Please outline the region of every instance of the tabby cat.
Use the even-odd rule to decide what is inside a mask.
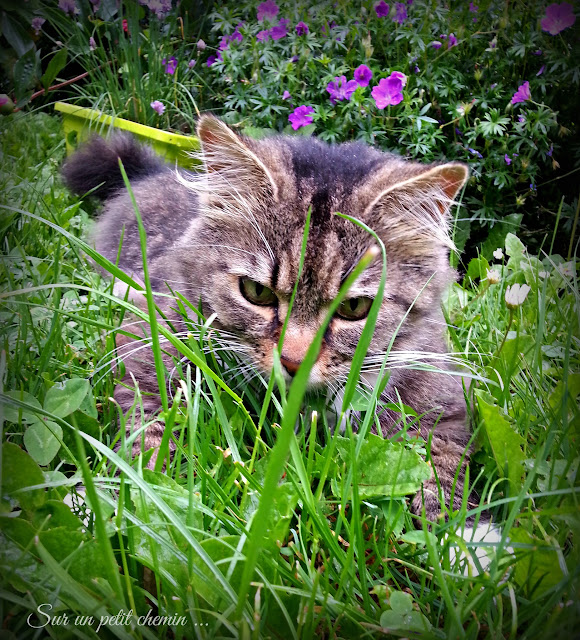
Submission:
[[[446,369],[445,325],[440,307],[442,294],[456,276],[450,266],[449,207],[469,174],[465,164],[424,164],[408,161],[357,142],[331,146],[314,138],[277,136],[256,141],[239,135],[213,116],[201,116],[197,129],[205,171],[196,174],[178,173],[130,137],[94,138],[67,161],[62,174],[70,189],[82,195],[90,190],[106,202],[93,239],[98,250],[115,263],[124,231],[119,267],[138,280],[142,278],[141,251],[135,214],[118,167],[119,157],[127,171],[148,236],[148,261],[153,288],[157,291],[179,290],[195,305],[200,304],[205,317],[216,314],[213,325],[222,331],[242,359],[267,376],[273,367],[272,350],[277,344],[297,275],[306,214],[311,206],[311,225],[304,265],[280,357],[287,380],[293,377],[342,282],[375,241],[365,230],[333,214],[337,211],[357,218],[375,230],[386,246],[388,273],[384,297],[364,368],[364,384],[372,385],[393,334],[397,331],[389,361],[391,375],[381,400],[409,404],[422,418],[412,428],[425,439],[432,433],[431,455],[447,505],[455,485],[453,508],[459,508],[467,446],[466,407],[460,376],[408,368],[414,362],[429,362]],[[378,257],[356,281],[330,323],[309,380],[312,388],[340,389],[346,380],[354,352],[381,277],[381,261]],[[125,359],[127,373],[114,394],[124,411],[134,403],[133,376],[140,387],[147,415],[154,415],[161,405],[152,360],[136,354]],[[419,513],[424,502],[428,520],[435,520],[441,509],[436,480],[431,478],[412,502],[413,512]],[[379,414],[383,435],[390,436],[400,428],[400,414],[388,409]],[[154,422],[145,433],[145,448],[159,446],[163,425]],[[180,321],[167,296],[159,298],[170,320]],[[459,482],[453,482],[459,466]]]

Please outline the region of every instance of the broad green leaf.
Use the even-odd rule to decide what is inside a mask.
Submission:
[[[510,529],[509,539],[513,543],[533,545],[530,549],[514,546],[514,553],[517,559],[514,572],[514,578],[516,582],[524,591],[528,597],[537,598],[560,582],[564,577],[557,552],[551,548],[543,541],[531,535],[521,527]]]
[[[67,61],[68,53],[67,49],[63,47],[64,48],[59,49],[48,64],[45,72],[41,78],[41,82],[45,90],[48,90],[59,73],[65,66]]]
[[[505,240],[505,245],[506,253],[511,259],[508,263],[508,267],[509,267],[515,270],[519,268],[519,263],[523,258],[526,251],[525,245],[522,243],[516,235],[512,233],[507,233]]]
[[[482,256],[478,258],[473,258],[469,263],[466,275],[466,277],[472,280],[482,279],[486,278],[487,272],[489,268],[489,264],[487,260]]]
[[[46,498],[44,489],[35,489],[27,491],[26,487],[41,485],[44,481],[43,473],[35,461],[21,448],[10,442],[5,442],[2,446],[2,495],[17,499],[24,510],[33,510],[39,507],[44,503]]]
[[[401,535],[400,540],[409,544],[419,545],[423,547],[427,545],[427,538],[431,539],[430,540],[431,544],[437,544],[437,538],[432,532],[424,530],[412,530],[408,531]]]
[[[524,439],[516,432],[502,414],[500,408],[494,403],[492,398],[485,392],[477,389],[476,395],[479,414],[483,422],[484,430],[487,437],[500,474],[504,477],[508,478],[511,492],[517,492],[521,487],[522,476],[524,471],[524,462],[525,458],[522,448],[525,444]]]
[[[28,452],[35,461],[41,466],[45,466],[51,462],[58,452],[61,446],[62,432],[62,428],[56,423],[52,421],[42,419],[29,426],[24,434],[23,442]]]
[[[35,49],[31,47],[25,54],[20,57],[14,65],[14,86],[16,95],[19,100],[23,98],[29,88],[33,87],[37,73],[38,62]]]
[[[45,397],[44,404],[44,409],[48,412],[58,417],[63,418],[78,410],[90,389],[90,385],[87,379],[73,378],[56,384],[48,390]]]
[[[356,462],[358,487],[360,498],[383,497],[394,497],[403,496],[418,491],[423,483],[431,477],[431,469],[416,452],[409,449],[401,442],[392,442],[374,434],[369,434],[362,446]],[[337,436],[337,451],[341,462],[347,468],[351,467],[349,439]],[[341,483],[333,480],[333,490],[338,497],[342,497],[342,490]]]
[[[70,507],[60,500],[47,500],[42,506],[35,511],[32,517],[32,522],[34,526],[39,527],[43,524],[46,519],[49,518],[43,528],[50,529],[61,527],[71,530],[76,530],[84,526],[80,519],[71,511]]]
[[[413,603],[412,596],[406,592],[394,591],[390,593],[389,602],[391,609],[383,612],[380,618],[380,625],[385,630],[408,631],[422,633],[421,637],[425,637],[423,634],[431,632],[432,626],[428,619],[421,612],[413,610]]]
[[[549,402],[550,406],[557,410],[561,411],[565,402],[566,402],[566,406],[571,415],[573,414],[574,410],[578,411],[577,399],[580,394],[580,373],[569,373],[567,379],[567,386],[565,386],[563,379],[559,381],[549,398]]]
[[[25,422],[31,423],[32,422],[38,421],[38,415],[31,410],[22,409],[11,405],[5,401],[0,401],[3,407],[4,414],[4,418],[10,422],[17,424],[19,423],[19,413]],[[6,396],[27,404],[32,408],[42,409],[40,402],[33,396],[31,394],[24,391],[5,391],[4,394]]]
[[[489,233],[487,239],[483,244],[481,248],[481,255],[491,261],[493,258],[493,252],[497,249],[503,247],[505,242],[506,236],[510,234],[518,229],[522,219],[522,214],[508,214],[495,224]]]

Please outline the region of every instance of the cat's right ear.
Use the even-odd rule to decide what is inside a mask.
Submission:
[[[232,191],[245,196],[249,194],[268,199],[278,200],[278,189],[270,172],[265,165],[241,138],[225,124],[216,117],[209,115],[204,115],[199,118],[197,129],[197,134],[201,144],[203,162],[210,180],[217,183],[218,190],[220,184],[228,192]]]

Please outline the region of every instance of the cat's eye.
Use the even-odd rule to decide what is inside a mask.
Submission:
[[[240,278],[240,290],[243,296],[250,302],[257,305],[268,306],[274,305],[277,301],[277,297],[271,289],[249,278]]]
[[[350,320],[359,320],[364,318],[367,316],[373,301],[371,298],[361,296],[359,297],[351,298],[343,300],[336,312],[339,317]]]

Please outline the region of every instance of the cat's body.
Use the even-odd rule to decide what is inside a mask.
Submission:
[[[462,380],[446,364],[445,326],[440,308],[442,292],[456,276],[449,266],[448,206],[468,175],[464,164],[420,165],[357,143],[331,146],[313,139],[280,137],[257,141],[240,138],[214,117],[203,117],[198,127],[206,173],[184,179],[126,137],[107,144],[97,138],[68,161],[63,174],[71,189],[82,194],[104,182],[99,195],[107,201],[95,235],[96,248],[114,263],[124,228],[119,267],[138,280],[142,277],[141,252],[134,210],[117,168],[119,156],[128,173],[148,236],[148,262],[154,290],[169,293],[165,283],[201,307],[205,317],[216,314],[214,325],[239,343],[235,348],[243,359],[268,376],[297,275],[305,218],[310,206],[312,219],[304,265],[281,354],[281,361],[288,380],[294,375],[342,282],[375,241],[366,231],[333,214],[337,211],[358,218],[375,230],[385,244],[388,262],[385,295],[363,371],[366,382],[371,385],[392,337],[396,333],[389,363],[391,375],[381,400],[411,405],[420,416],[420,435],[426,439],[432,433],[431,454],[447,503],[460,466],[453,506],[459,507],[468,436]],[[321,352],[310,376],[311,387],[339,390],[346,380],[368,308],[377,291],[381,273],[381,260],[375,260],[357,280],[326,332]],[[154,414],[160,405],[154,366],[142,353],[125,361],[127,375],[114,394],[125,411],[134,403],[132,375],[140,385],[147,413]],[[423,486],[427,517],[434,520],[441,509],[434,478]],[[400,430],[400,414],[388,408],[379,417],[384,436]],[[163,426],[154,424],[145,435],[145,448],[158,445]],[[450,371],[447,375],[405,367],[424,361]],[[168,297],[157,300],[171,320],[180,321]],[[423,497],[418,494],[412,505],[419,513]]]

